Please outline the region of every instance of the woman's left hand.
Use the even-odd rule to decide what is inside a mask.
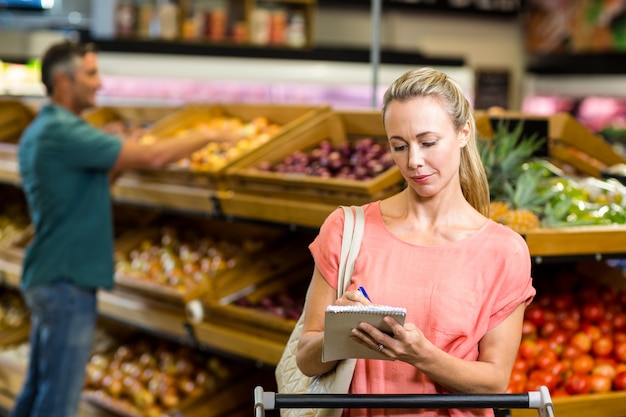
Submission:
[[[359,327],[352,331],[353,338],[357,341],[373,350],[376,350],[393,360],[400,360],[411,363],[415,360],[419,353],[419,346],[426,340],[422,332],[412,323],[407,323],[403,326],[391,317],[385,317],[384,321],[392,329],[392,335],[385,333],[368,323],[360,323]]]

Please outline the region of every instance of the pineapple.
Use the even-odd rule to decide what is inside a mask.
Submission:
[[[510,210],[502,218],[501,222],[521,234],[524,234],[530,230],[541,227],[541,221],[539,216],[544,213],[544,208],[552,198],[553,193],[549,191],[540,191],[545,189],[540,183],[544,177],[543,171],[529,168],[521,173],[517,178],[514,184],[506,183],[504,188],[510,205]]]
[[[505,215],[506,215],[510,212],[509,205],[504,201],[498,200],[490,202],[489,218],[497,222],[502,222]]]
[[[533,153],[543,145],[544,141],[534,135],[529,138],[521,138],[523,122],[519,122],[511,131],[504,123],[500,123],[494,134],[493,138],[479,142],[479,149],[482,161],[488,178],[491,197],[490,214],[491,219],[506,225],[521,234],[541,226],[540,215],[545,204],[549,199],[548,194],[539,192],[539,184],[545,172],[537,169],[526,163],[532,158]]]

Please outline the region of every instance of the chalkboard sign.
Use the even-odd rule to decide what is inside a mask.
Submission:
[[[507,109],[509,105],[510,77],[509,71],[505,70],[478,70],[475,75],[475,92],[474,109],[485,110],[495,106]]]

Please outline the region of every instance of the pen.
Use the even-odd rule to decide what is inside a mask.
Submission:
[[[363,286],[359,286],[358,289],[365,297],[368,301],[372,302],[365,289]]]

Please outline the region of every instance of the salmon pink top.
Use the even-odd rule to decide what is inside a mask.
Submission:
[[[476,360],[478,356],[478,343],[486,332],[499,324],[521,303],[530,303],[536,292],[532,285],[530,255],[524,239],[511,229],[490,220],[478,231],[464,239],[441,246],[421,246],[402,241],[388,230],[381,215],[379,201],[364,206],[366,220],[362,244],[348,290],[364,285],[373,303],[407,308],[406,322],[414,323],[433,344],[454,356],[468,360]],[[358,360],[350,392],[354,394],[397,394],[442,393],[447,392],[412,366],[400,361]],[[344,216],[340,208],[331,213],[321,227],[318,236],[309,246],[318,269],[332,287],[336,289]],[[404,416],[408,415],[433,416],[492,416],[493,410],[455,410],[375,409],[346,409],[344,415],[352,417],[374,415]]]

